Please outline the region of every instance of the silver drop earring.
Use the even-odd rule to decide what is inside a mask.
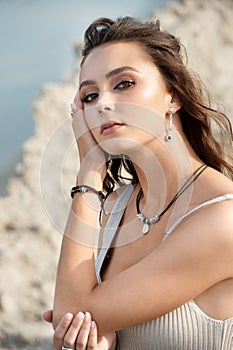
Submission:
[[[169,108],[168,112],[169,116],[169,125],[167,134],[165,136],[165,141],[170,142],[172,139],[172,135],[173,127],[172,129],[173,115],[174,110],[173,108]]]

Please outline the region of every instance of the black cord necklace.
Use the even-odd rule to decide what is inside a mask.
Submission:
[[[194,172],[188,179],[181,187],[172,199],[164,210],[159,214],[154,215],[150,218],[145,217],[143,213],[141,213],[139,207],[140,201],[143,195],[143,191],[141,187],[139,191],[136,199],[137,219],[143,223],[142,233],[146,235],[149,231],[152,224],[158,222],[162,216],[184,192],[201,174],[207,167],[207,165],[203,164],[194,171]]]

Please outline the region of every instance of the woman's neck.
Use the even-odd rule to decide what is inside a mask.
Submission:
[[[173,144],[169,143],[168,146],[163,144],[157,140],[152,141],[147,145],[136,150],[130,154],[130,158],[135,168],[139,181],[139,185],[143,191],[143,198],[140,204],[140,208],[148,218],[162,211],[168,204],[177,192],[186,179],[190,177],[195,169],[202,163],[185,145],[181,140],[175,139]],[[191,199],[192,188],[190,187],[186,194],[186,200]]]

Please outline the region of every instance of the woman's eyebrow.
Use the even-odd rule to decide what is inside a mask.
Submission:
[[[118,68],[117,68],[107,73],[105,76],[107,79],[124,71],[133,71],[139,73],[140,73],[136,68],[129,66],[123,66]],[[79,87],[79,91],[80,91],[82,87],[95,84],[96,82],[93,80],[86,80],[82,82]]]
[[[124,66],[117,68],[107,73],[106,76],[107,79],[111,77],[124,71],[133,71],[139,73],[139,72],[136,68],[129,66]]]
[[[79,87],[79,91],[80,91],[82,87],[95,84],[95,81],[93,80],[86,80],[82,82]]]

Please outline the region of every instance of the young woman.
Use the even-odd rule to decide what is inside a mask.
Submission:
[[[126,16],[115,21],[103,18],[93,22],[86,32],[80,75],[80,84],[72,106],[73,124],[79,150],[80,164],[76,187],[72,190],[73,201],[64,236],[58,270],[53,315],[53,325],[55,329],[54,344],[55,349],[151,349],[208,350],[220,349],[229,350],[233,348],[233,198],[232,133],[230,123],[224,114],[212,108],[196,76],[187,69],[182,60],[180,42],[172,35],[160,29],[159,21],[142,23]],[[44,314],[46,320],[52,319],[52,311]],[[98,255],[95,260],[97,238],[99,243]],[[102,226],[99,233],[98,220]]]

